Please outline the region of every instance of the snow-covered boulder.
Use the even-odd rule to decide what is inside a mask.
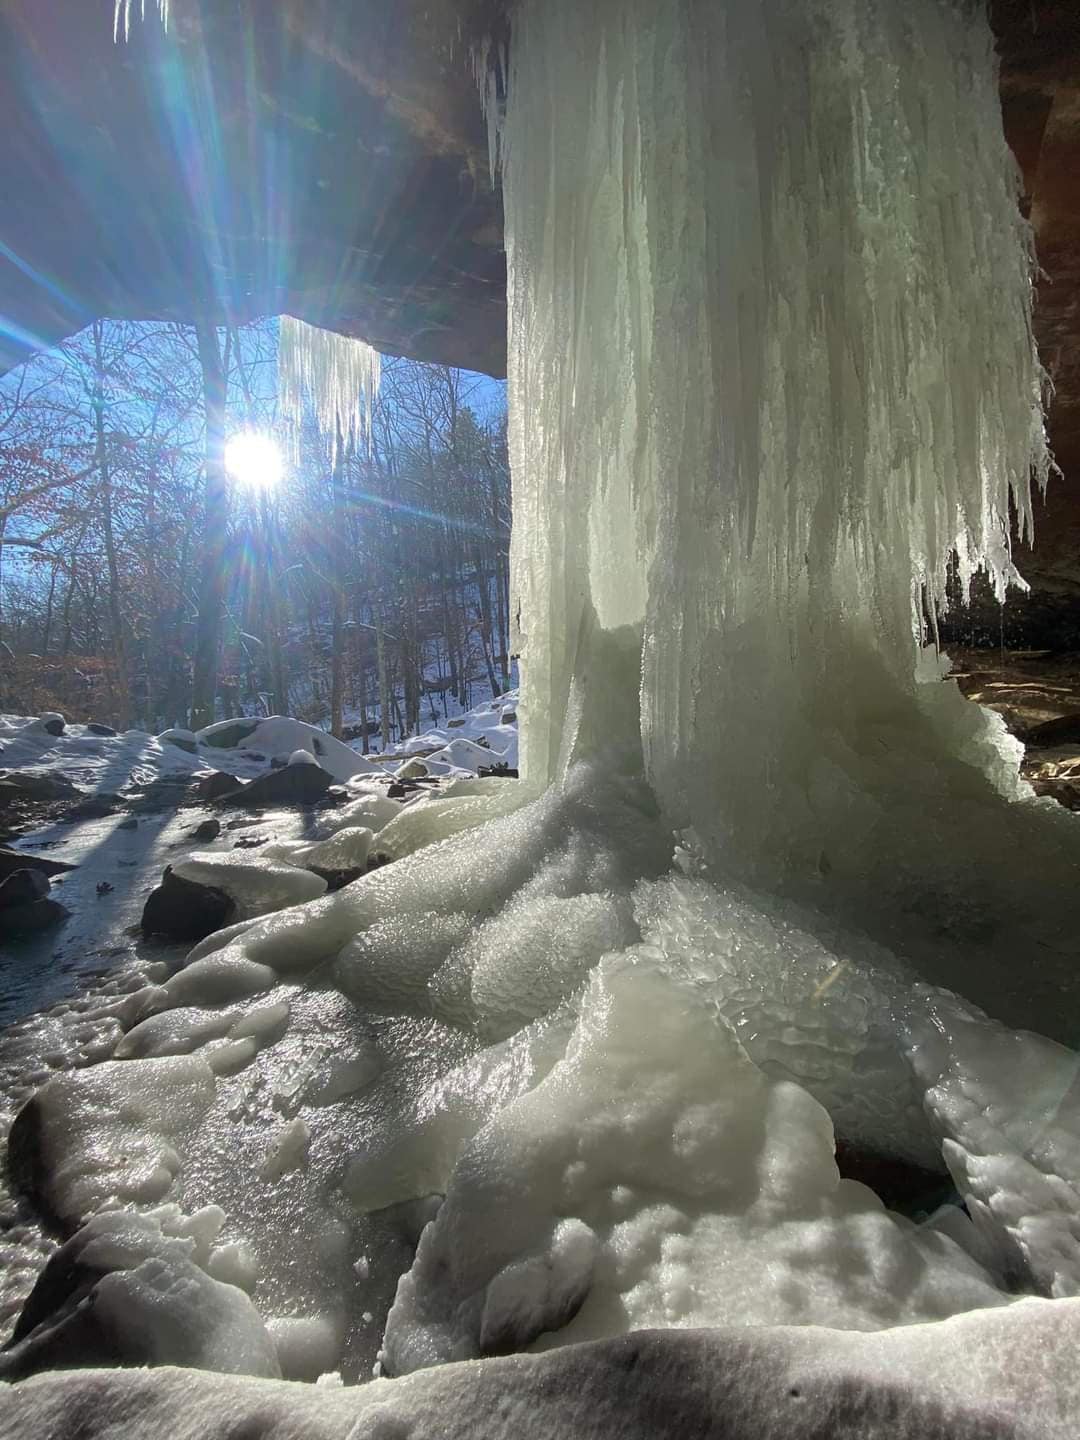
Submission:
[[[157,739],[162,744],[171,744],[192,755],[197,753],[198,744],[196,735],[191,731],[181,727],[172,727],[160,733]]]
[[[336,781],[344,781],[357,774],[378,773],[378,767],[363,758],[348,746],[319,728],[291,718],[276,716],[263,719],[252,718],[217,722],[199,731],[197,737],[199,745],[205,749],[242,750],[291,761],[297,751],[302,751],[316,761]]]

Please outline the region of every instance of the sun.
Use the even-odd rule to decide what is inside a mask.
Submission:
[[[248,431],[235,434],[227,441],[225,449],[225,465],[227,473],[237,486],[252,491],[272,490],[280,483],[283,473],[283,460],[280,448],[273,438],[265,433]]]

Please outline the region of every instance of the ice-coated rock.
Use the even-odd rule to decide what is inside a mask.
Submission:
[[[224,852],[198,851],[175,863],[171,872],[179,879],[223,893],[233,902],[235,913],[228,919],[245,920],[317,898],[325,893],[327,887],[324,879],[288,864],[279,863],[252,852]]]
[[[186,1365],[226,1373],[275,1377],[280,1374],[274,1346],[250,1299],[242,1290],[211,1277],[204,1268],[210,1258],[209,1245],[225,1218],[220,1210],[189,1221],[166,1208],[156,1214],[106,1213],[94,1216],[50,1258],[23,1309],[8,1347],[0,1355],[0,1376],[16,1380],[41,1370],[104,1364],[149,1365]]]
[[[147,897],[141,920],[141,927],[145,935],[160,935],[172,940],[190,943],[199,941],[230,923],[236,912],[236,902],[218,886],[193,876],[180,875],[175,866],[167,866],[163,874],[161,884]]]
[[[183,1144],[208,1110],[215,1095],[215,1077],[205,1061],[195,1056],[173,1056],[133,1061],[107,1061],[88,1068],[59,1074],[42,1086],[17,1114],[8,1139],[9,1165],[17,1186],[63,1227],[70,1228],[104,1206],[118,1203],[151,1204],[164,1200],[180,1170]]]

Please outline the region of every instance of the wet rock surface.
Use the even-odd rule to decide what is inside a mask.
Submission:
[[[141,929],[145,935],[166,937],[171,940],[195,943],[231,922],[235,909],[234,902],[219,889],[178,877],[169,866],[165,871],[160,885],[148,898],[142,914]]]

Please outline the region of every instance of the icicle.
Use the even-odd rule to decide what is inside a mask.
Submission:
[[[379,353],[366,343],[306,323],[289,316],[281,316],[278,358],[280,414],[294,437],[298,436],[306,399],[310,399],[319,429],[332,443],[336,455],[337,443],[357,446],[369,436],[371,415],[379,388],[381,359]]]
[[[115,0],[114,15],[114,43],[118,43],[122,35],[126,43],[130,38],[130,28],[131,16],[134,0]],[[157,0],[157,6],[162,25],[167,33],[169,26],[169,12],[170,0]],[[145,21],[146,0],[138,0],[140,18]]]

